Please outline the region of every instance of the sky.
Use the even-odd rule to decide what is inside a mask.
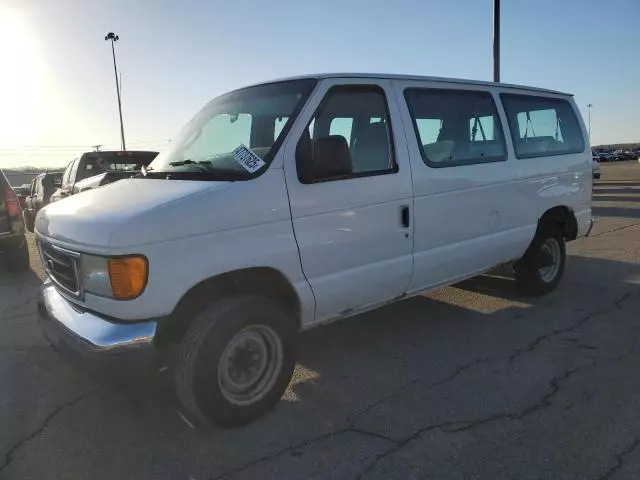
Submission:
[[[261,81],[293,75],[323,72],[382,72],[492,80],[492,0],[324,0],[320,2],[293,0],[170,0],[0,0],[0,168],[26,165],[60,167],[98,143],[105,149],[119,149],[119,125],[111,49],[104,37],[111,30],[121,37],[115,46],[121,76],[124,125],[128,149],[162,149],[177,132],[207,101],[229,90]],[[573,92],[586,121],[588,103],[593,104],[591,122],[592,144],[640,140],[640,0],[511,0],[502,2],[501,81]]]

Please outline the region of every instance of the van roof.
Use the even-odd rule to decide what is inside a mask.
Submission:
[[[555,94],[569,96],[573,96],[573,94],[554,90],[513,84],[455,78],[424,76],[415,75],[395,74],[365,73],[353,73],[346,72],[342,73],[326,73],[302,75],[283,78],[262,82],[255,84],[258,85],[278,82],[313,78],[317,79],[334,78],[367,78],[392,79],[413,80],[450,83],[456,83],[470,85],[495,86],[504,88],[508,88]]]

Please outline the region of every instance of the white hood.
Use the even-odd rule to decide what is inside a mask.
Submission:
[[[226,182],[138,178],[121,180],[109,185],[81,193],[49,205],[38,214],[35,225],[36,232],[71,248],[89,252],[134,253],[138,246],[266,223],[282,221],[290,222],[290,213],[287,194],[282,170],[272,168],[257,178],[247,181]]]
[[[39,234],[62,241],[81,245],[118,247],[133,244],[151,243],[152,232],[145,233],[141,228],[145,222],[141,220],[153,211],[184,198],[210,191],[222,189],[231,184],[226,182],[196,181],[183,181],[155,179],[125,179],[106,186],[80,193],[49,205],[38,214],[35,227]],[[156,221],[160,217],[154,216]]]

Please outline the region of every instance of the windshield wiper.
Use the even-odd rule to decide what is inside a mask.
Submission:
[[[200,161],[194,161],[190,159],[186,159],[182,161],[178,161],[170,162],[169,164],[170,166],[174,166],[193,165],[191,164],[200,165],[211,165],[211,162],[206,160]]]

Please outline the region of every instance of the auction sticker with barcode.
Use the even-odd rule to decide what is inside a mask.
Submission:
[[[254,173],[265,165],[265,163],[261,158],[248,148],[242,144],[232,152],[233,158],[240,164],[250,173]]]

